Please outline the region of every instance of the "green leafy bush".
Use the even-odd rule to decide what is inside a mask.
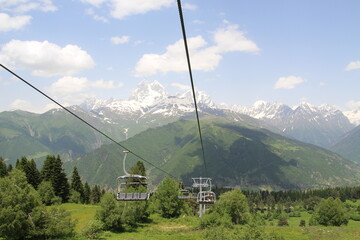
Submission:
[[[89,222],[82,231],[82,235],[88,239],[98,239],[100,236],[100,234],[103,229],[103,224],[101,221],[95,220],[93,220]]]
[[[331,197],[327,198],[329,199],[322,199],[321,201],[315,209],[315,210],[309,222],[310,225],[314,225],[335,226],[340,226],[344,224],[346,225],[347,224],[349,220],[349,216],[346,209],[344,205],[340,200],[341,199],[335,199]]]

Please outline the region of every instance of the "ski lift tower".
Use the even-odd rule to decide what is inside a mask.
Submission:
[[[212,185],[212,179],[210,178],[204,178],[201,177],[197,178],[192,178],[193,182],[193,183],[192,187],[198,189],[199,189],[197,196],[197,202],[199,205],[199,217],[201,217],[205,212],[207,203],[208,204],[214,204],[216,201],[216,197],[215,193],[211,191]]]

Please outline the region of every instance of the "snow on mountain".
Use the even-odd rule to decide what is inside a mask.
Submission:
[[[165,89],[158,81],[154,81],[151,83],[147,83],[146,81],[142,81],[132,92],[132,94],[129,99],[129,101],[134,101],[139,103],[141,107],[147,107],[152,106],[160,102],[168,97],[168,94]]]
[[[150,83],[146,81],[141,81],[138,85],[132,92],[132,93],[128,100],[120,100],[112,99],[105,101],[94,99],[88,99],[80,106],[84,109],[88,111],[96,112],[100,115],[112,114],[123,115],[137,115],[138,117],[142,117],[147,114],[161,114],[168,117],[175,116],[180,116],[185,113],[194,112],[194,107],[192,91],[188,91],[178,94],[175,96],[170,96],[163,86],[158,81],[154,81]],[[215,105],[210,98],[203,91],[196,91],[197,102],[200,112],[203,109],[210,109],[215,108]]]
[[[356,125],[360,125],[360,109],[353,109],[355,110],[348,111],[344,111],[344,115],[349,119],[352,124]]]
[[[247,107],[240,105],[229,105],[225,104],[215,105],[208,95],[201,91],[196,91],[197,104],[199,112],[206,112],[212,114],[215,112],[219,113],[225,110],[229,110],[233,112],[247,115],[253,118],[258,119],[280,130],[287,136],[306,142],[325,147],[329,147],[339,137],[349,131],[354,127],[349,120],[340,110],[333,106],[327,105],[316,106],[303,102],[296,106],[290,107],[282,103],[271,103],[264,101],[257,101],[251,107]],[[154,124],[157,126],[162,123],[172,121],[195,111],[194,106],[193,95],[191,90],[171,96],[159,82],[155,81],[150,83],[143,81],[133,90],[129,100],[122,100],[110,99],[106,101],[91,99],[86,100],[81,106],[84,109],[97,115],[105,120],[120,124],[125,120],[143,124]],[[354,117],[351,119],[360,119],[360,111],[347,114]]]
[[[340,110],[333,106],[329,105],[325,105],[315,106],[305,102],[303,102],[296,106],[290,107],[282,103],[271,103],[264,101],[257,101],[251,107],[246,107],[239,105],[225,106],[227,109],[251,116],[251,117],[262,120],[278,128],[286,135],[302,141],[325,147],[329,147],[342,135],[351,130],[354,126],[350,123],[348,119]]]

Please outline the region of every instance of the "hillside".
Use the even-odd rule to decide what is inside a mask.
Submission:
[[[358,163],[360,164],[360,150],[359,146],[360,138],[360,126],[357,127],[347,134],[338,142],[333,146],[332,145],[331,150],[339,154],[348,159]]]
[[[217,117],[207,117],[202,120],[202,126],[208,175],[219,186],[239,186],[243,188],[290,189],[299,189],[346,185],[360,184],[360,167],[325,149],[286,138],[267,130],[251,127],[243,122],[234,123]],[[183,179],[185,183],[189,183],[192,177],[205,176],[199,141],[195,121],[187,120],[181,120],[174,123],[153,129],[149,129],[131,138],[123,144],[152,163],[173,175]],[[67,163],[66,168],[70,171],[74,165],[78,166],[82,176],[91,183],[96,183],[114,187],[116,177],[123,174],[122,167],[122,149],[113,145],[106,145],[72,162]],[[151,168],[146,164],[150,181],[156,185],[163,177],[162,173],[155,169]],[[138,161],[130,156],[127,161],[128,167]]]
[[[4,112],[0,113],[0,148],[1,156],[9,161],[9,163],[14,163],[16,159],[25,156],[39,160],[49,154],[60,154],[63,159],[67,160],[93,150],[108,142],[105,138],[68,113],[63,110],[55,109],[43,114],[37,114],[21,111]],[[84,113],[80,108],[72,107],[71,110],[98,128],[106,132],[111,132],[115,135],[121,135],[124,140],[124,133],[118,133],[109,125],[105,124],[98,119],[93,117],[87,113]]]

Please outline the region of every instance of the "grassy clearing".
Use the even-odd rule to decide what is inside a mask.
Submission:
[[[199,218],[195,216],[186,216],[175,219],[165,219],[157,215],[151,215],[151,221],[145,224],[141,224],[137,229],[122,233],[103,232],[102,239],[115,240],[119,239],[134,240],[139,240],[143,239],[150,240],[198,240],[203,239],[202,235],[203,231],[198,229]],[[306,212],[301,212],[301,217],[292,217],[288,219],[289,226],[285,227],[281,227],[277,226],[277,220],[267,221],[265,228],[267,232],[274,232],[279,234],[286,239],[293,240],[356,240],[360,239],[360,222],[350,221],[347,226],[337,227],[307,226],[311,215]],[[81,230],[95,217],[96,210],[100,207],[95,205],[90,205],[72,204],[68,203],[62,205],[65,209],[69,211],[73,219],[77,220],[76,228],[76,232],[80,234]],[[306,220],[306,227],[299,227],[300,220]]]

